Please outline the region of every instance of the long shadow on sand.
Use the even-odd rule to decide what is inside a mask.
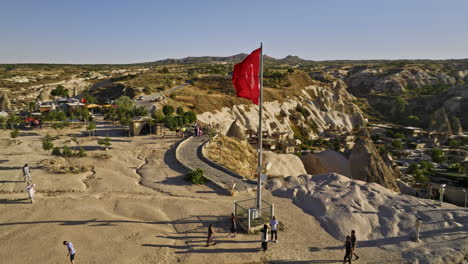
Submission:
[[[4,181],[0,181],[0,183],[20,183],[25,181],[17,181],[3,180]]]
[[[19,222],[12,222],[0,223],[0,227],[3,226],[28,225],[37,224],[55,224],[65,226],[85,225],[92,226],[115,226],[118,224],[161,224],[165,225],[169,224],[173,225],[174,229],[178,234],[201,233],[207,233],[207,229],[210,224],[212,224],[217,228],[227,228],[229,221],[229,217],[205,215],[201,215],[197,216],[191,216],[172,221],[161,221],[157,222],[129,220],[100,220],[96,219],[82,220],[51,220],[41,221]],[[0,199],[0,203],[24,203],[25,200],[30,200],[25,198],[25,199],[10,200],[6,199]]]
[[[0,204],[29,204],[31,203],[29,198],[24,198],[20,199],[0,199]]]

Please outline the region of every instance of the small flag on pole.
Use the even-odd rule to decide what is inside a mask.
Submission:
[[[255,50],[242,61],[234,66],[232,81],[238,97],[242,97],[251,100],[254,104],[258,105],[259,103],[260,88],[259,83],[260,61],[260,57],[262,52],[261,48]]]

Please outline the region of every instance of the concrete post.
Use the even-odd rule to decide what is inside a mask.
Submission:
[[[415,241],[418,242],[420,241],[420,229],[422,221],[420,218],[417,218],[415,225],[416,233]]]

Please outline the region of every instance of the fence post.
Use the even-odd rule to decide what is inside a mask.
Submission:
[[[234,209],[233,211],[235,216],[237,216],[237,209],[236,202],[235,199],[233,204],[234,206],[233,210]]]
[[[250,231],[251,223],[250,224],[251,218],[251,208],[249,208],[248,211],[248,231]]]
[[[271,217],[275,216],[275,208],[273,202],[271,205]]]

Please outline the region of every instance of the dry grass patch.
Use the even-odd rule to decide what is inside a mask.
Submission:
[[[209,159],[231,170],[244,177],[249,179],[254,178],[254,174],[257,166],[257,154],[254,148],[246,141],[241,141],[237,139],[219,135],[213,142],[208,145],[207,151]],[[223,144],[220,147],[219,143]]]

